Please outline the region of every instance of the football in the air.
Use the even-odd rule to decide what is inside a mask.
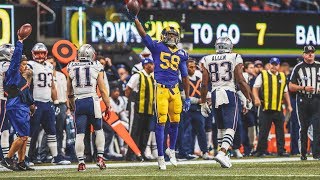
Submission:
[[[22,25],[18,31],[18,35],[23,39],[27,37],[31,34],[32,30],[32,26],[29,24],[26,24]]]
[[[136,15],[138,15],[138,14],[140,10],[140,6],[138,1],[136,0],[129,0],[127,4],[127,6],[130,12]]]

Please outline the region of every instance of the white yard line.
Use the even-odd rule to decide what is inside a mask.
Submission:
[[[265,158],[245,159],[231,159],[231,162],[236,164],[247,163],[265,163],[280,162],[284,162],[301,161],[299,157],[294,157],[290,158]],[[157,162],[146,162],[138,163],[140,162],[130,163],[114,163],[108,164],[108,161],[106,161],[107,165],[106,163],[107,168],[111,168],[132,167],[140,167],[153,166],[157,166]],[[36,166],[32,167],[38,170],[44,170],[65,169],[77,169],[77,165],[54,165],[50,166]],[[206,164],[214,164],[217,162],[213,160],[197,160],[195,161],[180,161],[179,160],[178,165],[187,165]],[[94,164],[87,164],[86,167],[89,168],[96,168],[98,167]],[[7,171],[7,169],[2,167],[1,169],[0,167],[0,171]],[[167,165],[171,165],[170,162],[166,162]]]

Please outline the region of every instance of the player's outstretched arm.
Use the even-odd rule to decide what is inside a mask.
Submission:
[[[52,94],[51,92],[51,97],[54,103],[54,104],[58,104],[59,102],[58,103],[57,91],[56,86],[53,79],[52,78],[52,83],[51,90]]]
[[[103,77],[103,72],[99,72],[99,74],[97,80],[98,87],[100,91],[101,95],[102,98],[107,108],[111,107],[110,106],[110,100],[108,96],[108,90],[106,88]]]
[[[67,91],[68,101],[67,101],[69,105],[67,106],[72,110],[74,110],[75,105],[74,98],[74,94],[73,92],[72,81],[71,79],[68,75],[67,80]]]
[[[147,35],[144,29],[142,24],[141,23],[137,17],[135,20],[136,21],[134,21],[139,34],[142,38],[146,36]]]
[[[252,93],[249,86],[246,82],[243,76],[242,72],[242,68],[243,64],[241,63],[237,65],[236,66],[234,72],[236,81],[238,84],[240,89],[247,99],[251,102],[252,102]]]
[[[201,94],[201,102],[204,103],[206,102],[206,98],[208,91],[208,90],[209,74],[207,69],[203,67],[202,78],[201,86],[200,90]]]

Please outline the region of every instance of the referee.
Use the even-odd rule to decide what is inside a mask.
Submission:
[[[307,134],[309,126],[312,124],[313,126],[313,140],[312,154],[314,159],[320,159],[320,113],[319,109],[320,103],[320,63],[315,61],[315,48],[310,45],[304,47],[303,56],[304,60],[296,65],[293,70],[292,74],[290,78],[289,89],[293,92],[297,92],[296,100],[297,104],[297,111],[298,119],[300,123],[300,135],[299,139],[301,144],[300,151],[301,156],[301,160],[307,160],[306,153],[307,155],[307,146],[308,138]]]

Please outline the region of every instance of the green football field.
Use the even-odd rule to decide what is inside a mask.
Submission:
[[[151,163],[119,163],[115,164],[109,163],[106,170],[101,171],[92,164],[88,165],[89,168],[84,172],[77,172],[76,165],[62,166],[38,166],[36,171],[28,172],[24,172],[0,171],[0,179],[7,178],[13,179],[17,178],[44,179],[63,179],[78,178],[108,179],[164,179],[211,179],[215,178],[224,179],[320,179],[320,161],[316,160],[309,161],[299,161],[297,157],[293,162],[291,157],[288,162],[286,159],[273,161],[272,160],[266,161],[244,160],[246,161],[237,160],[233,163],[233,167],[229,169],[220,168],[220,165],[212,161],[192,161],[191,164],[187,162],[176,167],[168,165],[166,171],[160,171],[158,170],[155,162]]]

